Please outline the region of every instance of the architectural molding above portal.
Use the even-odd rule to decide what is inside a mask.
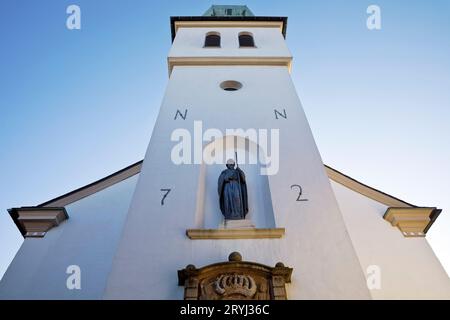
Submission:
[[[251,239],[274,238],[280,238],[284,236],[285,232],[285,228],[238,228],[234,229],[187,229],[186,234],[191,240],[221,239]]]
[[[58,226],[63,221],[69,218],[69,217],[64,207],[45,207],[41,208],[37,207],[23,207],[19,208],[13,208],[8,210],[14,222],[24,237],[44,237],[47,231],[54,227]]]
[[[178,271],[178,286],[184,286],[184,300],[286,300],[287,296],[285,284],[291,282],[292,268],[285,267],[283,263],[278,262],[275,267],[271,267],[254,262],[242,261],[242,257],[238,252],[234,252],[229,255],[228,262],[222,262],[209,265],[198,269],[192,264],[186,266],[186,268]]]

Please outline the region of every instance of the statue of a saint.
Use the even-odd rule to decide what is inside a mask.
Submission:
[[[227,169],[224,170],[220,175],[218,181],[218,191],[220,199],[220,208],[222,213],[226,220],[238,220],[245,219],[245,217],[248,212],[248,202],[246,181],[244,172],[238,167],[235,168],[235,160],[229,159],[226,164]]]

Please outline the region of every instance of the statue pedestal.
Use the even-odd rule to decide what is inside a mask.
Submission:
[[[224,229],[251,229],[255,228],[255,225],[253,225],[251,220],[245,219],[241,219],[243,220],[224,220],[221,224],[219,228]]]

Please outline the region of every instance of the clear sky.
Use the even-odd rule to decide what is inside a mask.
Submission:
[[[169,16],[184,15],[201,15],[214,2],[208,1],[43,0],[39,1],[1,0],[0,8],[0,278],[23,241],[5,209],[18,206],[35,205],[92,182],[142,159],[148,143],[168,78],[166,57],[171,44]],[[248,0],[243,3],[223,1],[214,4],[246,4],[258,16],[288,16],[287,41],[294,58],[292,76],[325,163],[365,183],[416,205],[436,206],[444,210],[426,237],[448,272],[450,267],[450,2],[446,0],[409,0],[383,1],[379,0],[277,1]],[[81,30],[66,29],[66,7],[71,4],[80,5],[82,14]],[[382,30],[370,31],[366,28],[367,8],[371,3],[381,7]]]

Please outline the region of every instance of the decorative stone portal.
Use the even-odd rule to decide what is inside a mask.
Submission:
[[[238,252],[234,252],[229,255],[228,262],[215,263],[198,269],[193,265],[189,265],[184,269],[178,271],[178,284],[185,287],[184,296],[184,300],[286,300],[287,296],[285,287],[285,283],[290,283],[293,269],[285,266],[279,261],[274,268],[254,262],[242,261],[242,257]]]

